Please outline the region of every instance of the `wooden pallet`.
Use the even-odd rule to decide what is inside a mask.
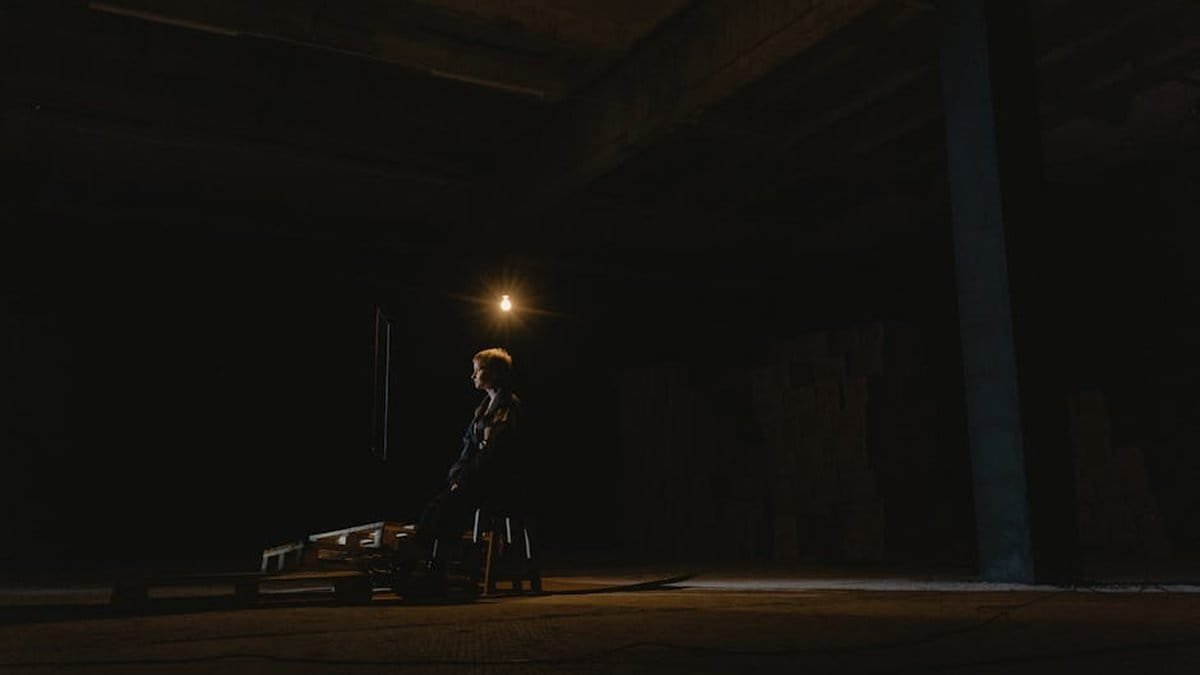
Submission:
[[[476,509],[472,528],[463,532],[462,539],[452,542],[434,542],[432,551],[415,551],[405,544],[414,533],[412,525],[388,521],[381,521],[313,534],[304,539],[268,548],[263,551],[260,573],[293,574],[308,570],[377,575],[380,584],[389,585],[388,568],[392,566],[418,562],[417,556],[431,556],[443,561],[454,580],[455,588],[473,594],[491,595],[497,592],[497,584],[507,582],[517,592],[541,590],[541,580],[533,554],[528,529],[520,519],[509,517],[483,517],[481,509]]]
[[[122,578],[114,583],[110,603],[114,607],[131,610],[146,608],[150,600],[149,593],[151,588],[180,587],[203,585],[231,585],[234,589],[234,599],[241,604],[253,603],[259,596],[260,585],[267,584],[274,586],[302,586],[317,583],[333,586],[334,600],[342,604],[365,604],[370,602],[373,588],[369,576],[358,570],[317,570],[276,574],[248,573],[177,574],[148,574]]]
[[[396,551],[404,537],[411,536],[413,529],[411,525],[388,521],[380,521],[361,525],[313,534],[302,540],[287,543],[265,549],[262,554],[260,573],[266,573],[302,569],[316,569],[341,564],[354,567],[359,559],[372,555]]]

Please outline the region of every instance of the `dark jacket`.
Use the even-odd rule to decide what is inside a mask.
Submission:
[[[476,410],[464,433],[461,453],[447,475],[448,483],[456,483],[488,500],[510,499],[519,489],[521,463],[523,450],[520,439],[521,402],[515,394],[501,390],[494,399],[485,397]]]

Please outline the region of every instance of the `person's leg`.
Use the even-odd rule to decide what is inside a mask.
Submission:
[[[452,493],[448,488],[443,488],[427,503],[417,521],[415,535],[420,542],[430,544],[440,536],[445,516],[446,501],[449,500]]]
[[[425,556],[424,580],[419,587],[414,587],[414,595],[440,595],[445,593],[446,563],[462,553],[460,549],[462,532],[469,526],[470,515],[474,502],[470,491],[462,489],[452,491],[445,489],[440,492],[426,505],[417,524],[415,537]]]
[[[416,535],[418,539],[430,543],[437,539],[457,539],[470,524],[470,515],[477,500],[473,490],[462,488],[455,490],[443,489],[426,505],[416,525]]]

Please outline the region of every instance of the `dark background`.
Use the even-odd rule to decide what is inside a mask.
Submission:
[[[647,139],[593,179],[543,198],[525,160],[607,72],[638,51],[634,40],[591,53],[562,37],[550,47],[501,21],[474,23],[434,11],[416,24],[444,38],[450,21],[465,45],[500,34],[513,54],[531,46],[554,51],[573,97],[530,100],[353,54],[350,36],[384,35],[388,22],[360,15],[337,53],[274,40],[225,37],[90,11],[81,3],[14,3],[6,8],[0,255],[3,311],[3,483],[0,564],[11,569],[88,569],[197,560],[253,567],[262,548],[321,530],[380,520],[410,520],[440,483],[479,395],[468,384],[471,354],[497,344],[512,350],[531,425],[535,493],[544,545],[560,560],[633,560],[641,553],[619,548],[622,469],[617,448],[618,376],[627,369],[680,363],[699,383],[763,363],[774,339],[881,320],[918,327],[940,430],[936,455],[956,524],[945,547],[969,563],[973,547],[951,236],[936,64],[900,93],[877,94],[863,111],[838,107],[913,63],[937,63],[936,14],[897,3],[867,17]],[[1125,24],[1117,2],[1079,24],[1070,8],[1035,12],[1035,49],[1069,56],[1038,67],[1045,182],[1013,253],[1016,325],[1037,337],[1054,370],[1054,399],[1096,388],[1109,397],[1114,443],[1139,446],[1176,555],[1200,551],[1195,485],[1200,479],[1195,313],[1200,239],[1196,50],[1186,39],[1197,18],[1189,3],[1161,3]],[[385,462],[371,454],[373,323],[377,305],[394,320],[390,454]],[[678,28],[679,3],[663,3],[660,17],[624,18],[638,39]],[[533,202],[532,212],[500,208],[494,194],[509,165]],[[505,322],[494,309],[501,293],[512,293],[518,310]],[[835,112],[842,115],[810,140],[798,131]],[[1091,43],[1071,31],[1109,36]]]
[[[449,253],[417,249],[382,251],[341,241],[289,234],[287,221],[218,223],[183,237],[167,223],[154,230],[26,217],[34,226],[11,238],[6,305],[11,390],[9,499],[19,516],[5,520],[12,562],[52,560],[112,564],[205,557],[253,561],[262,547],[314,532],[379,519],[411,519],[434,490],[457,453],[460,434],[480,396],[469,385],[470,356],[481,347],[504,344],[515,355],[520,393],[526,402],[536,458],[532,489],[538,494],[546,544],[566,555],[612,558],[619,501],[616,377],[623,369],[665,363],[691,364],[700,374],[753,365],[773,337],[875,317],[919,317],[933,322],[947,347],[955,347],[946,261],[917,251],[787,271],[759,281],[753,267],[728,264],[708,278],[669,278],[593,266],[580,269],[510,254],[484,240]],[[371,454],[374,308],[377,303],[394,322],[389,457],[384,462]],[[849,263],[860,281],[841,295],[816,294],[828,278],[843,276]],[[517,311],[505,322],[496,307],[501,290],[513,290]]]

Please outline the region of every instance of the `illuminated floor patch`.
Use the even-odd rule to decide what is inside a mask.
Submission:
[[[1055,591],[1097,593],[1200,593],[1200,584],[1105,584],[1069,586],[1041,585],[963,581],[930,581],[899,579],[807,579],[785,578],[746,578],[728,579],[700,577],[665,586],[670,588],[742,591],[773,591],[777,592],[796,591],[843,590],[886,592],[1048,592]]]

